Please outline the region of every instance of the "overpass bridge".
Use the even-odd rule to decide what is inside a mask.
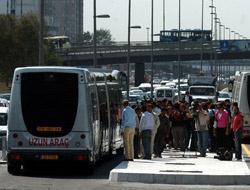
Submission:
[[[135,63],[135,80],[137,84],[139,84],[144,81],[144,76],[145,68],[144,63],[151,61],[151,44],[146,42],[132,42],[130,48],[130,63]],[[126,43],[114,43],[107,45],[98,45],[97,50],[97,65],[118,64],[122,64],[127,62],[127,50],[128,48]],[[63,60],[63,64],[69,66],[89,66],[93,65],[93,46],[91,45],[86,46],[82,45],[80,46],[73,46],[67,50],[63,50],[59,52]],[[230,60],[246,59],[250,59],[250,51],[232,52],[220,52],[220,45],[219,41],[210,42],[204,42],[202,48],[203,60]],[[163,43],[155,42],[153,45],[154,62],[163,62],[178,61],[178,53],[179,47],[178,43],[174,42],[170,43]],[[180,53],[181,61],[193,61],[201,59],[201,42],[180,42]],[[234,63],[225,61],[223,64],[225,65],[236,66],[237,63]]]
[[[99,65],[116,64],[127,63],[127,50],[128,48],[126,43],[113,43],[109,45],[99,45],[97,48],[97,64]],[[64,65],[80,66],[81,65],[93,65],[93,46],[72,46],[69,50],[65,50],[58,52],[63,59]],[[220,60],[243,59],[250,59],[250,51],[238,52],[220,52],[219,41],[213,41],[211,45],[208,41],[203,43],[203,60],[210,60],[212,55],[212,59]],[[171,43],[164,43],[154,42],[154,62],[159,62],[178,61],[178,43],[175,42]],[[150,62],[151,58],[151,44],[146,42],[135,42],[131,43],[130,50],[131,48],[130,59],[130,63],[141,63]],[[180,49],[181,61],[185,61],[200,60],[201,56],[201,42],[181,42]]]

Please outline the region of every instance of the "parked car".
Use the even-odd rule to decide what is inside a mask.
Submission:
[[[7,129],[8,113],[8,108],[6,107],[0,107],[0,136],[6,135]]]
[[[222,102],[228,99],[228,101],[229,99],[231,103],[231,98],[229,92],[224,92],[220,91],[219,94],[218,98],[218,102]]]
[[[136,105],[140,104],[141,100],[141,96],[139,95],[129,95],[129,104],[132,105]]]
[[[11,93],[2,93],[4,94],[0,94],[0,99],[6,99],[9,103],[10,99]]]
[[[9,104],[8,100],[0,98],[0,107],[8,107],[9,105]]]

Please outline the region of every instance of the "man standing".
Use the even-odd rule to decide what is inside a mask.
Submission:
[[[151,154],[153,153],[154,149],[154,140],[157,132],[158,126],[159,128],[160,122],[159,117],[157,113],[153,112],[153,108],[152,104],[149,104],[147,109],[149,113],[151,113],[153,115],[154,121],[154,127],[152,131],[151,144]]]
[[[242,158],[242,154],[241,141],[243,134],[243,126],[244,116],[240,113],[239,108],[238,106],[235,106],[233,110],[234,111],[233,128],[234,133],[235,137],[235,153],[236,153],[235,157],[237,160],[241,160]]]
[[[130,107],[128,101],[129,100],[124,100],[123,104],[124,108],[122,116],[122,123],[121,128],[122,126],[122,131],[121,135],[123,135],[123,139],[125,151],[125,161],[133,161],[134,157],[134,146],[133,144],[135,131],[136,123],[136,115],[135,110]]]
[[[187,90],[186,93],[182,100],[190,104],[192,103],[193,99],[189,92]]]
[[[152,114],[147,111],[147,107],[145,106],[144,106],[141,108],[143,113],[141,119],[139,127],[139,130],[142,137],[142,141],[144,149],[145,156],[144,159],[152,160],[151,159],[151,145],[152,131],[154,127],[154,118]]]
[[[159,115],[160,125],[157,130],[157,132],[154,141],[154,157],[157,158],[162,158],[161,153],[163,152],[164,146],[164,142],[165,138],[167,135],[170,127],[169,118],[166,116],[167,110],[166,108],[162,108],[161,110],[161,114]]]

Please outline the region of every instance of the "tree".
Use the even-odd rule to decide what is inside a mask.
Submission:
[[[40,30],[39,25],[39,21],[38,16],[32,13],[24,14],[21,19],[17,19],[15,16],[8,14],[4,15],[0,15],[0,58],[0,81],[4,82],[9,88],[12,81],[12,79],[15,68],[20,67],[31,66],[38,65],[39,57],[39,34]],[[61,62],[60,58],[56,53],[53,46],[51,44],[45,43],[44,48],[44,56],[45,64],[50,65],[52,64],[55,65],[59,64]]]
[[[112,35],[110,31],[111,30],[100,28],[102,29],[97,30],[96,33],[96,40],[97,44],[102,44],[107,45],[112,43],[113,39],[112,40]],[[85,32],[80,36],[80,40],[78,40],[82,43],[93,43],[93,33],[91,33],[88,31],[86,32]]]

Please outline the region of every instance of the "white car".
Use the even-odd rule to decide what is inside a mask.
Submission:
[[[0,107],[0,135],[3,136],[1,135],[6,135],[7,129],[8,113],[8,108],[6,107]]]
[[[9,105],[9,103],[7,99],[4,99],[0,98],[0,107],[8,107]]]
[[[231,103],[231,98],[229,93],[227,92],[219,92],[218,101],[218,102],[222,102],[228,99],[228,101],[229,99]]]

